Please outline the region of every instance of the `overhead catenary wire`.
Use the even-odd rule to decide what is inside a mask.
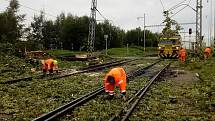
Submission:
[[[181,6],[182,4],[183,3],[187,1],[188,0],[184,0],[180,2],[169,9],[166,11],[169,11],[177,8]],[[163,8],[163,11],[165,11],[165,10],[162,0],[160,0],[160,2]],[[174,16],[181,11],[185,8],[187,7],[184,7],[183,9],[178,11],[175,15],[171,16],[170,18]],[[191,0],[188,2],[190,3]],[[161,25],[163,22],[160,24]]]
[[[106,17],[96,8],[96,10],[102,18],[106,21],[110,22],[111,20],[112,24],[114,24],[115,25],[113,21],[113,20],[106,19],[108,18]],[[96,20],[99,21],[103,21],[101,20]]]
[[[180,2],[169,9],[168,8],[169,11],[174,9],[178,7],[182,4],[188,0],[184,0]]]
[[[42,12],[39,10],[37,10],[30,7],[26,6],[20,4],[20,6],[30,9],[36,12]],[[46,12],[43,12],[44,14],[49,16],[57,18],[57,16],[51,14]]]
[[[41,10],[38,10],[28,6],[18,3],[18,5],[22,6],[23,7],[36,12],[41,13]],[[57,16],[51,14],[46,12],[44,12],[42,13],[51,17],[57,18]],[[4,0],[9,2],[11,1],[9,0]]]
[[[185,6],[181,9],[176,12],[176,13],[169,17],[172,18],[173,17],[186,8],[189,7],[191,0],[187,3],[189,4],[185,4],[187,5]],[[182,3],[182,5],[183,5],[183,4]],[[179,7],[180,7],[180,6],[179,5]]]
[[[165,8],[163,3],[162,0],[160,0],[161,6],[162,4],[163,11],[165,11]]]
[[[144,27],[160,27],[165,26],[167,25],[160,23],[162,24],[154,25],[148,25]],[[190,22],[192,23],[179,23],[179,25],[188,25],[195,24],[195,22]]]
[[[109,20],[99,11],[96,7],[96,10],[99,14],[104,20]]]

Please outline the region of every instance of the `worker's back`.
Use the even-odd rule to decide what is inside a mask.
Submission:
[[[45,60],[45,64],[51,65],[52,63],[53,65],[54,60],[50,58],[50,59]]]
[[[47,72],[48,71],[53,72],[54,62],[54,60],[50,58],[51,59],[49,59],[42,61],[41,61],[43,65],[43,69],[42,67],[43,71],[43,72]]]
[[[206,47],[204,52],[206,52],[210,54],[211,52],[211,48],[207,47],[207,49]]]
[[[182,48],[179,52],[181,53],[179,53],[181,57],[182,56],[186,56],[186,49]]]
[[[209,58],[211,54],[212,51],[210,47],[207,47],[206,49],[205,47],[204,54],[205,59]]]
[[[125,96],[126,92],[126,73],[124,69],[120,67],[116,68],[114,68],[109,71],[106,75],[104,79],[104,82],[105,92],[109,92],[109,95],[113,95],[114,91],[114,87],[116,86],[120,88],[121,95],[124,96]]]
[[[115,79],[117,87],[119,82],[119,81],[123,80],[126,81],[126,74],[123,68],[119,67],[118,68],[114,68],[110,70],[106,76],[105,80],[106,79],[107,79],[108,76],[113,76]]]

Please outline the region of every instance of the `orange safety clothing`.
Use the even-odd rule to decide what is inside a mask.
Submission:
[[[182,48],[179,53],[179,56],[182,63],[185,63],[186,59],[186,49]]]
[[[48,60],[44,60],[43,64],[43,68],[42,68],[44,72],[51,71],[49,72],[53,72],[54,66],[54,60],[52,59],[46,59]]]
[[[106,75],[104,79],[104,83],[105,91],[111,95],[115,94],[114,93],[114,87],[117,86],[115,87],[120,87],[120,92],[122,93],[124,92],[125,94],[126,90],[126,73],[124,69],[120,67],[116,68],[114,68],[109,71]],[[113,77],[115,81],[114,83],[109,82],[108,79],[109,76]]]
[[[204,52],[205,58],[209,58],[209,57],[211,54],[211,48],[207,47],[208,48],[205,48]]]

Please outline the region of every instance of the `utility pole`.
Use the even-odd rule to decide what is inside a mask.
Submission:
[[[214,8],[214,52],[215,50],[215,6]]]
[[[215,6],[213,6],[214,8],[214,43],[215,41]],[[214,3],[215,5],[215,2]]]
[[[107,56],[107,43],[108,35],[104,35],[104,36],[106,43],[106,51],[105,52]]]
[[[96,18],[97,4],[97,0],[92,0],[91,5],[91,12],[90,19],[89,28],[88,43],[88,54],[89,52],[92,57],[92,53],[94,50],[95,36],[96,22]]]
[[[197,53],[199,53],[201,48],[202,48],[202,38],[203,40],[202,35],[202,6],[203,8],[202,4],[202,0],[197,0],[196,9],[196,41]]]
[[[139,43],[141,36],[139,35],[143,35],[139,33],[141,33],[141,27],[139,25],[138,30],[138,45],[139,47]],[[143,17],[137,17],[137,21],[141,18]]]
[[[146,31],[145,18],[145,12],[143,17],[136,17],[138,18],[136,19],[142,19],[143,18],[144,20],[144,38],[143,36],[144,42],[144,53],[145,51],[145,40],[146,36],[145,29]]]
[[[144,53],[145,51],[145,42],[146,34],[145,29],[146,31],[145,27],[146,29],[145,22],[145,12],[144,15]]]
[[[191,50],[191,34],[189,34],[189,50]]]
[[[213,4],[212,0],[211,0],[210,13],[211,14],[210,17],[210,26],[209,35],[210,35],[209,39],[210,37],[208,46],[210,47],[211,46],[212,38],[212,29],[213,21],[213,17],[212,13],[213,9],[211,8],[213,8],[212,4]]]

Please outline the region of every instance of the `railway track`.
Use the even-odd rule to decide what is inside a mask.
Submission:
[[[120,60],[106,63],[102,64],[99,64],[83,68],[76,70],[78,71],[70,72],[66,72],[64,69],[64,72],[62,71],[60,72],[63,72],[63,73],[62,73],[58,75],[52,75],[52,74],[45,76],[42,74],[35,76],[30,76],[16,79],[8,80],[0,82],[0,84],[11,84],[16,83],[22,81],[30,81],[34,79],[38,79],[49,80],[57,79],[66,77],[77,74],[90,72],[100,70],[106,68],[120,65],[133,61],[138,60],[136,59],[132,59],[130,60]]]
[[[98,95],[102,94],[104,91],[104,87],[100,87],[94,91],[90,92],[85,95],[70,102],[52,111],[37,118],[32,121],[49,121],[57,119],[68,113],[70,111],[74,109],[74,108],[79,106],[85,103],[91,99],[97,96]],[[138,70],[132,72],[127,75],[127,79],[130,80],[135,77],[138,76],[139,76],[145,73],[147,69],[148,69],[160,62],[161,61],[158,61],[146,67],[138,69]]]
[[[124,61],[126,60],[116,60],[118,61],[113,61],[101,64],[97,64],[86,67],[84,67],[77,70],[86,70],[92,68],[98,67],[110,64],[119,62]]]
[[[128,120],[129,117],[134,110],[137,106],[140,101],[149,89],[152,84],[167,70],[171,63],[172,62],[170,62],[150,79],[136,94],[126,102],[124,108],[123,106],[122,110],[117,113],[108,120],[111,121],[115,121],[117,120],[124,121]]]

